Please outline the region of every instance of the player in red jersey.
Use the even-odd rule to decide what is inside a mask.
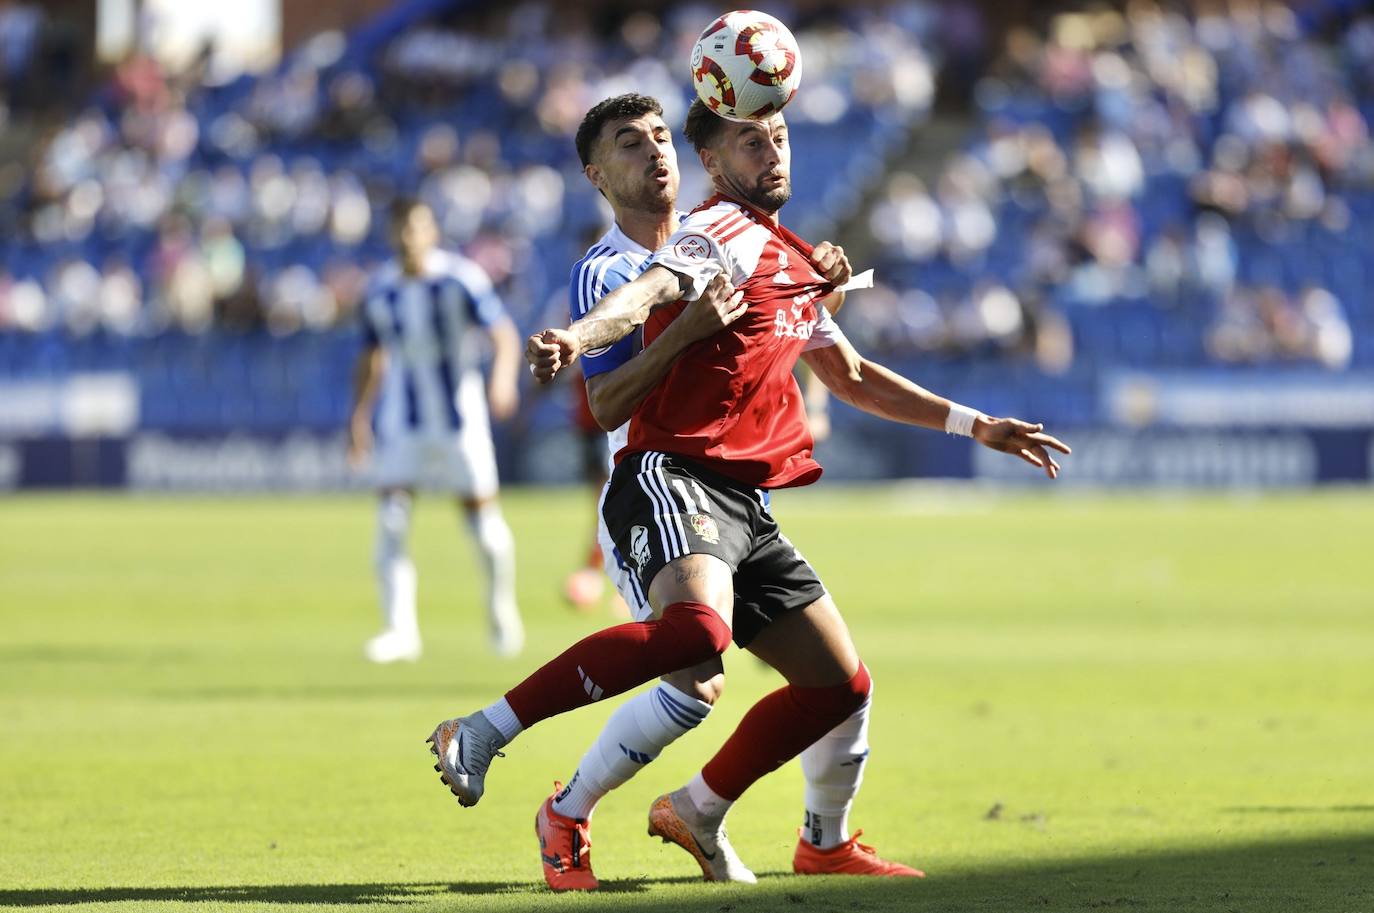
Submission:
[[[442,777],[464,806],[480,800],[491,759],[519,732],[538,721],[719,655],[733,639],[775,667],[789,684],[756,703],[718,753],[689,784],[653,803],[650,830],[685,847],[711,878],[727,847],[724,814],[748,786],[833,729],[868,699],[871,683],[839,611],[809,564],[781,533],[767,509],[769,489],[808,484],[820,476],[792,368],[808,347],[807,362],[842,400],[889,419],[972,436],[986,446],[1013,454],[1055,476],[1059,467],[1048,450],[1070,451],[1036,424],[990,417],[936,396],[857,354],[819,305],[851,278],[842,249],[826,243],[813,248],[779,224],[776,213],[791,195],[786,124],[780,114],[760,122],[730,123],[694,104],[686,129],[718,194],[688,217],[643,274],[610,294],[567,331],[551,330],[531,339],[526,353],[539,380],[548,380],[583,352],[613,343],[643,323],[646,341],[663,331],[687,300],[723,273],[744,295],[745,315],[688,348],[633,414],[627,446],[620,451],[603,512],[618,548],[637,569],[658,617],[651,621],[621,625],[584,638],[481,711],[439,724],[431,738]],[[870,853],[853,838],[836,853],[809,853],[800,845],[793,863],[798,871],[843,871]]]

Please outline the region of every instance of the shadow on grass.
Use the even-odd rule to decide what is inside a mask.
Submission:
[[[1100,909],[1202,913],[1315,913],[1374,910],[1374,834],[1321,839],[1276,841],[1234,847],[1131,854],[931,875],[927,880],[891,879],[802,878],[781,874],[765,875],[757,886],[705,886],[690,878],[626,879],[605,882],[597,897],[553,898],[536,882],[379,883],[363,884],[0,890],[0,907],[116,902],[310,904],[428,906],[458,909],[546,909],[556,904],[574,904],[578,910],[688,911],[759,913],[770,911],[921,911],[925,913],[964,911],[1078,911]],[[456,895],[469,895],[465,904]]]
[[[358,905],[386,904],[403,905],[439,899],[448,894],[477,895],[547,895],[542,882],[511,882],[471,881],[451,883],[435,882],[336,884],[296,884],[183,887],[109,887],[61,889],[0,890],[0,907],[48,906],[93,903],[142,902],[204,903],[267,903],[301,905],[325,904]],[[700,884],[700,878],[675,877],[671,878],[603,880],[597,895],[633,894],[647,892],[653,885]]]

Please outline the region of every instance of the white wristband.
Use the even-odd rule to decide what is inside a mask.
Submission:
[[[978,411],[950,401],[948,415],[945,426],[945,431],[950,434],[971,437],[975,421],[981,415]]]

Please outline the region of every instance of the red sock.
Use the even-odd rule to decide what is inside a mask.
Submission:
[[[746,714],[733,734],[702,770],[702,777],[714,792],[725,799],[736,800],[758,779],[778,768],[838,725],[859,708],[871,690],[871,678],[862,662],[857,673],[845,684],[827,687],[805,688],[789,685],[762,698]]]
[[[603,567],[603,556],[601,548],[598,542],[594,537],[584,562],[584,567],[599,570]]]
[[[696,665],[722,653],[730,643],[731,631],[712,608],[702,603],[680,602],[667,606],[660,620],[622,624],[586,637],[530,675],[505,695],[516,716],[526,728],[544,719],[623,692],[666,673]]]

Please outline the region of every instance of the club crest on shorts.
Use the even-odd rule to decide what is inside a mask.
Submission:
[[[718,526],[712,517],[702,514],[693,514],[689,520],[694,533],[705,542],[711,544],[718,544],[720,540]]]
[[[637,568],[641,570],[646,567],[650,559],[650,547],[647,527],[636,525],[631,530],[630,544],[631,552],[630,556]]]

